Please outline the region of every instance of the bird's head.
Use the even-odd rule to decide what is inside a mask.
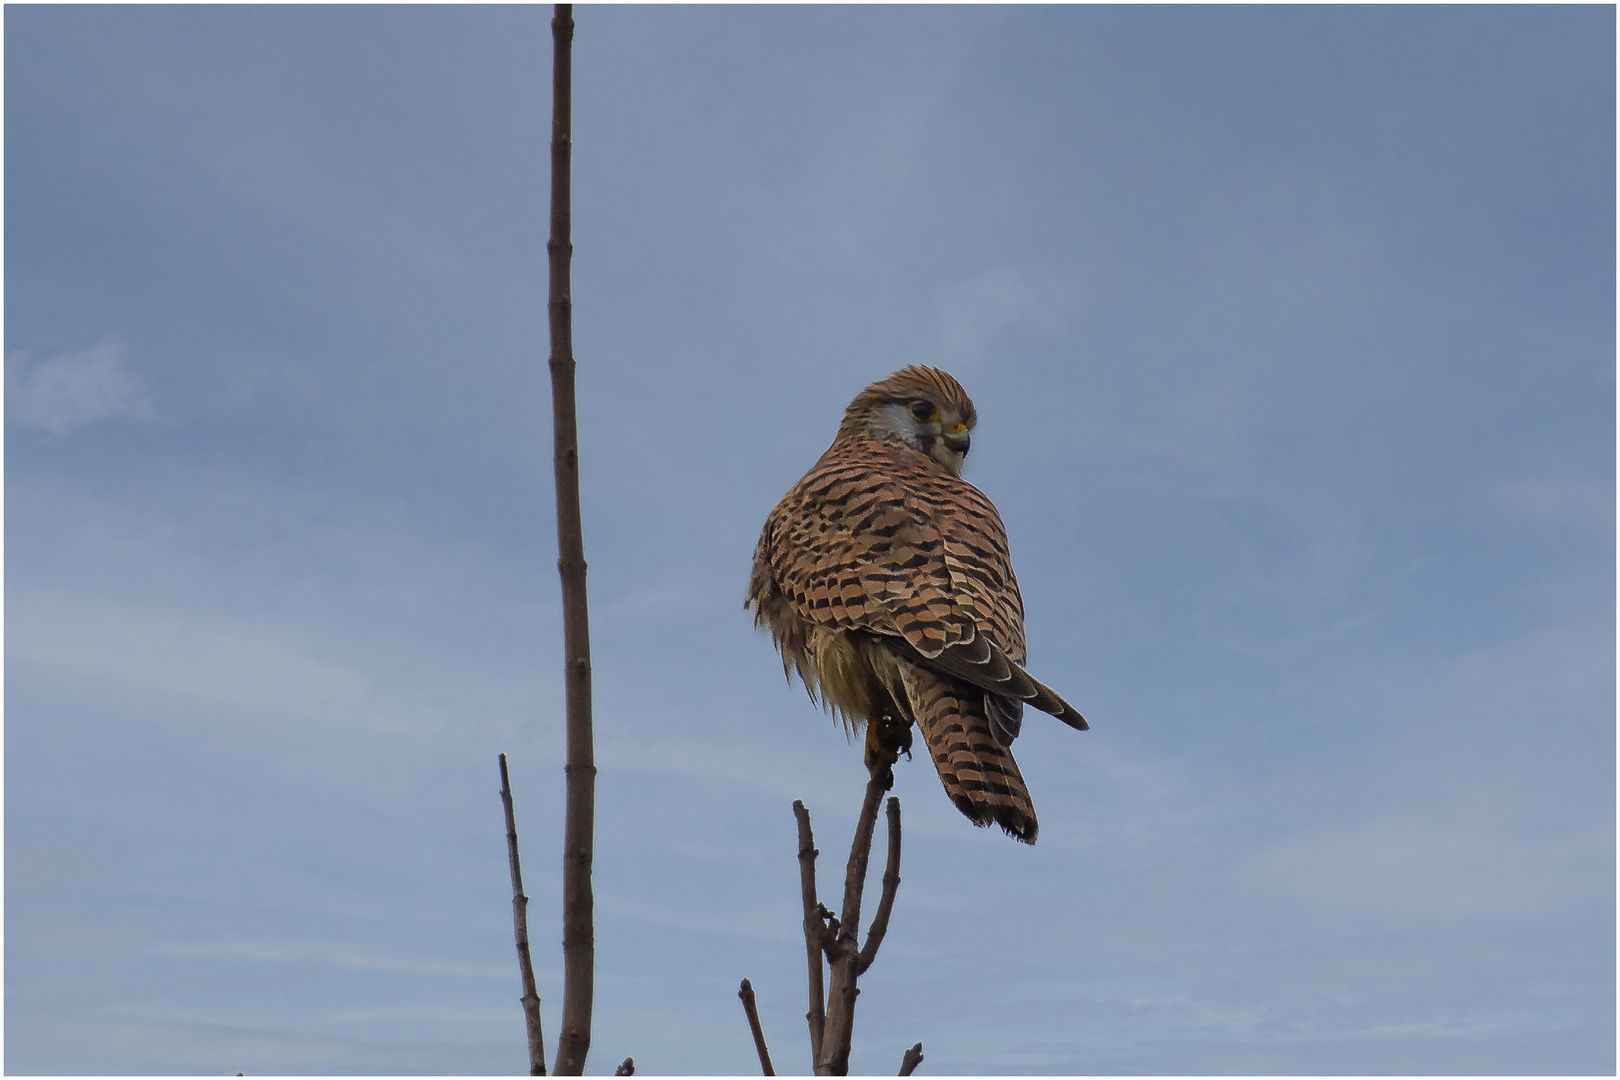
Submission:
[[[849,404],[838,432],[837,439],[860,438],[900,442],[934,459],[958,477],[971,444],[971,431],[977,421],[976,409],[964,389],[950,374],[936,368],[911,365],[866,388]]]

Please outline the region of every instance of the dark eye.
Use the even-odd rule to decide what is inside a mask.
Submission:
[[[919,400],[912,403],[910,410],[913,416],[920,421],[927,421],[932,418],[934,411],[932,404],[925,400]]]

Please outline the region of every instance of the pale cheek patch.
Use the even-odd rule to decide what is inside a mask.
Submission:
[[[916,449],[920,449],[916,422],[910,413],[908,405],[896,402],[888,405],[870,414],[868,425],[872,437],[881,440],[896,439]]]

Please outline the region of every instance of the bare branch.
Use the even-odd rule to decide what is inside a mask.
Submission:
[[[852,1038],[860,954],[858,944],[860,907],[878,806],[890,781],[887,767],[877,766],[870,775],[846,871],[844,902],[836,942],[829,951],[830,977],[827,994],[827,1017],[816,1065],[817,1074],[847,1075]]]
[[[870,967],[886,933],[897,888],[900,882],[899,869],[901,850],[900,805],[897,798],[889,797],[887,804],[887,818],[888,850],[886,868],[882,879],[882,890],[877,911],[869,928],[865,945],[860,952],[857,973],[864,974]]]
[[[922,1051],[922,1043],[920,1041],[905,1051],[902,1064],[898,1076],[910,1076],[924,1059]]]
[[[742,1001],[762,1068],[763,1076],[776,1076],[773,1068],[758,1014],[756,996],[749,979],[742,979],[738,996]]]
[[[838,917],[817,900],[814,865],[816,852],[808,812],[801,800],[793,804],[799,828],[799,856],[811,1009],[806,1015],[810,1030],[813,1067],[816,1075],[848,1075],[858,977],[870,967],[886,934],[900,877],[901,822],[898,798],[888,799],[888,852],[881,897],[863,949],[859,945],[860,910],[879,802],[893,783],[890,770],[879,764],[871,770],[846,869],[843,909]],[[905,1069],[907,1076],[921,1058],[921,1043],[914,1048],[916,1061],[907,1053]],[[832,974],[823,997],[823,954]],[[746,979],[744,989],[752,992]]]
[[[514,806],[510,788],[506,755],[502,752],[499,756],[499,768],[501,779],[501,797],[504,809],[510,870],[513,892],[513,917],[523,995],[521,999],[526,1022],[531,1076],[546,1075],[541,1018],[541,1001],[538,995],[533,971],[526,919],[527,896],[523,892]]]
[[[885,790],[881,767],[869,779],[846,871],[844,898],[840,915],[841,927],[839,933],[840,940],[853,944],[858,936],[861,903],[877,812]]]
[[[565,653],[565,706],[567,739],[564,862],[564,999],[555,1074],[581,1075],[590,1044],[594,973],[594,927],[592,885],[595,775],[592,728],[591,674],[586,579],[580,509],[578,441],[571,325],[571,45],[573,34],[572,4],[557,4],[552,23],[554,50],[548,303],[554,436],[554,468]]]
[[[614,1076],[632,1076],[635,1072],[635,1065],[632,1057],[628,1057],[616,1068]]]
[[[825,1002],[822,958],[825,946],[823,941],[826,923],[821,913],[827,910],[817,900],[815,866],[817,852],[807,809],[802,801],[795,800],[793,807],[798,826],[799,857],[803,914],[803,924],[806,941],[808,965],[809,1009],[806,1015],[810,1033],[813,1068],[819,1062],[825,1021]]]

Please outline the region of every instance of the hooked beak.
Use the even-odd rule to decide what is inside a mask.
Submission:
[[[964,455],[970,450],[971,436],[965,426],[959,424],[950,432],[942,434],[942,439],[946,446],[954,453]]]

